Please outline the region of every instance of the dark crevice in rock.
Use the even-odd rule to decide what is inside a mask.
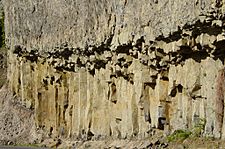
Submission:
[[[91,70],[87,71],[93,76],[95,75],[95,69],[93,69]]]
[[[53,76],[52,75],[50,82],[51,85],[53,85],[54,80],[55,82],[55,77]]]
[[[223,3],[222,0],[216,0],[216,2],[215,7],[219,8],[222,7]]]
[[[109,47],[107,46],[109,45],[105,45],[103,42],[101,45],[97,47],[95,46],[91,46],[91,50],[87,50],[89,51],[88,55],[85,51],[86,51],[86,49],[83,53],[83,55],[89,56],[87,55],[91,56],[89,55],[94,55],[95,53],[100,54],[100,55],[104,53],[104,51],[110,51]]]
[[[37,49],[34,49],[29,52],[25,50],[27,49],[22,47],[23,46],[17,45],[14,47],[13,54],[15,54],[19,57],[23,57],[27,60],[31,61],[32,62],[36,62],[38,61],[38,57],[40,57],[39,53],[38,53]]]
[[[163,76],[159,79],[166,81],[169,81],[169,78],[165,76]]]
[[[163,41],[167,43],[174,42],[172,41],[177,41],[182,38],[182,31],[180,27],[178,27],[178,30],[172,33],[167,37],[165,37],[162,35],[159,36],[154,39],[157,41]]]
[[[60,78],[56,80],[56,83],[60,85],[61,87],[62,81],[62,76],[60,76]]]
[[[13,54],[15,54],[19,56],[20,58],[22,55],[23,51],[21,50],[23,50],[21,46],[19,45],[15,45],[13,52]]]
[[[174,97],[176,97],[177,93],[182,93],[183,91],[183,86],[180,84],[173,86],[172,90],[170,92],[169,96]]]
[[[221,41],[214,42],[214,44],[216,48],[212,54],[213,54],[215,61],[217,58],[218,60],[219,58],[224,65],[225,53],[225,47],[224,49],[225,45],[225,40],[221,40]]]
[[[94,138],[94,133],[93,133],[89,130],[87,133],[87,140],[91,140],[92,138],[93,136]]]
[[[223,27],[216,24],[213,24],[214,19],[215,20],[219,20],[224,21],[225,18],[215,18],[215,16],[214,15],[205,16],[208,18],[207,21],[205,19],[202,23],[200,20],[198,20],[193,24],[188,24],[188,23],[184,25],[183,29],[190,31],[192,31],[192,36],[195,38],[201,34],[204,33],[210,35],[217,35],[222,33],[224,28]]]
[[[129,44],[124,44],[117,47],[116,52],[117,53],[124,53],[129,55],[129,50],[133,48],[132,44],[131,43]]]
[[[145,121],[149,123],[151,123],[151,118],[149,110],[148,112],[144,113]]]
[[[191,58],[192,59],[199,63],[203,60],[210,56],[208,52],[204,50],[201,50],[201,46],[198,47],[199,51],[193,51],[191,47],[187,46],[181,46],[179,51],[178,52],[182,58],[181,57],[181,61],[184,61]]]
[[[202,22],[199,20],[192,24],[187,23],[181,28],[182,27],[178,27],[178,30],[172,33],[167,37],[165,37],[162,35],[159,36],[154,39],[157,41],[163,41],[167,43],[174,42],[172,41],[177,41],[183,37],[187,36],[187,34],[183,34],[182,31],[182,30],[191,31],[192,33],[192,37],[194,37],[195,38],[203,33],[210,35],[217,35],[223,33],[223,31],[224,27],[213,23],[214,20],[220,20],[223,22],[225,21],[225,17],[221,16],[218,16],[218,13],[212,12],[211,12],[212,14],[207,16],[206,14],[205,17],[207,17],[207,21],[205,20]]]
[[[157,82],[147,82],[143,85],[151,87],[153,89],[155,89],[156,83]]]
[[[159,117],[158,120],[158,127],[157,128],[161,130],[164,130],[164,127],[166,119],[165,117]]]
[[[178,92],[181,93],[183,92],[183,86],[180,84],[178,84],[177,87]]]
[[[174,97],[176,96],[177,92],[177,88],[176,87],[172,89],[169,95],[169,96]]]
[[[135,47],[138,48],[139,51],[142,50],[142,44],[145,43],[144,37],[142,36],[141,38],[136,41]]]
[[[107,63],[107,61],[101,60],[97,60],[97,58],[94,62],[95,65],[94,66],[95,70],[96,69],[104,68],[104,70]]]
[[[26,59],[32,62],[36,62],[37,63],[39,55],[38,56],[38,51],[36,50],[31,50],[31,52],[27,55],[25,57]]]

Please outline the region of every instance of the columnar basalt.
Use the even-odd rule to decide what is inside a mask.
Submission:
[[[201,121],[205,120],[204,136],[224,137],[224,66],[225,50],[224,25],[225,21],[223,1],[199,0],[185,0],[181,2],[177,0],[150,1],[140,0],[135,2],[127,0],[121,1],[81,1],[65,0],[27,1],[5,0],[4,5],[7,44],[10,48],[8,61],[8,79],[10,88],[13,93],[21,98],[21,103],[35,111],[36,126],[48,132],[48,136],[55,137],[60,136],[78,139],[99,139],[107,137],[122,138],[128,138],[135,137],[142,138],[150,136],[159,131],[171,132],[178,129],[191,129]]]

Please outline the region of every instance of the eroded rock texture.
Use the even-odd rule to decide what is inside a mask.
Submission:
[[[205,121],[204,130],[204,136],[225,137],[224,124],[224,83],[225,79],[224,64],[225,53],[224,25],[225,21],[224,10],[224,1],[220,0],[140,0],[136,1],[130,0],[113,0],[109,1],[97,0],[4,0],[5,20],[7,44],[10,48],[8,61],[8,78],[11,91],[16,95],[21,97],[21,102],[28,107],[35,110],[35,119],[37,127],[44,129],[51,137],[60,136],[81,139],[99,139],[107,137],[124,138],[136,137],[141,138],[148,137],[161,130],[168,133],[178,129],[191,129],[201,121]]]

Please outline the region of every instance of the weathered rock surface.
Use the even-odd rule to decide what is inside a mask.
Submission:
[[[5,85],[4,87],[0,89],[0,133],[0,144],[3,145],[25,144],[32,143],[30,144],[42,142],[41,141],[41,135],[38,135],[35,130],[36,130],[34,123],[34,121],[32,121],[34,115],[32,111],[26,108],[19,104],[18,105],[18,100],[14,97],[13,97],[12,93],[8,92],[8,90]]]
[[[144,0],[134,1],[130,0],[118,1],[80,0],[76,1],[70,0],[32,0],[4,0],[6,35],[6,43],[10,49],[8,61],[8,78],[11,91],[21,98],[20,102],[29,108],[34,109],[36,126],[48,133],[48,136],[87,140],[102,139],[110,137],[115,138],[144,138],[153,135],[159,131],[163,131],[167,134],[178,129],[191,129],[201,121],[205,121],[204,130],[204,135],[220,138],[225,136],[224,123],[224,64],[225,52],[224,25],[225,21],[224,10],[224,1],[218,0],[165,0]]]

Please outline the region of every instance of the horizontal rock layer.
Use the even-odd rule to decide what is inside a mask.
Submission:
[[[132,1],[79,1],[65,0],[28,1],[4,0],[6,35],[6,43],[10,48],[8,61],[8,78],[11,91],[16,95],[21,97],[21,102],[28,107],[34,109],[36,126],[46,131],[50,137],[61,136],[78,139],[99,139],[108,137],[123,138],[130,138],[135,137],[142,138],[150,136],[162,130],[167,134],[178,129],[193,129],[203,121],[205,126],[203,132],[205,136],[224,137],[225,131],[223,127],[224,123],[224,47],[225,43],[224,36],[224,6],[222,1],[200,0],[191,0],[187,1],[169,0],[160,1],[156,0],[149,1],[141,0],[136,2]]]

